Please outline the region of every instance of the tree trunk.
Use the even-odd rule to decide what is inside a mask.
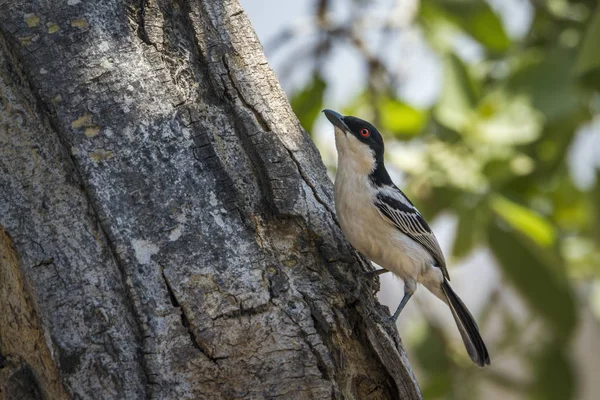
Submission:
[[[368,267],[347,245],[334,214],[331,185],[318,153],[293,114],[244,12],[236,0],[18,1],[0,2],[0,399],[226,399],[239,398],[330,399],[418,399],[421,395],[388,312],[376,302],[374,283],[361,275]]]

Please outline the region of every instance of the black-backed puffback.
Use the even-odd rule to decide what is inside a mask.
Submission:
[[[349,242],[365,256],[382,267],[384,272],[390,271],[404,280],[404,295],[392,318],[396,319],[420,283],[449,306],[470,358],[478,365],[482,367],[490,363],[489,355],[474,318],[465,305],[452,289],[449,283],[450,278],[442,250],[431,228],[410,200],[392,181],[385,167],[384,156],[384,143],[381,133],[370,123],[354,116],[343,116],[335,111],[326,109],[324,113],[334,127],[336,148],[338,153],[338,164],[335,183],[335,197],[336,211],[340,225]]]

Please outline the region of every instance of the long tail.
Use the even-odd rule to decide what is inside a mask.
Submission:
[[[453,291],[448,282],[444,279],[442,285],[442,289],[447,299],[454,318],[459,330],[465,346],[468,353],[473,362],[482,367],[490,364],[489,354],[485,344],[481,336],[477,325],[473,317],[465,305],[455,292]]]

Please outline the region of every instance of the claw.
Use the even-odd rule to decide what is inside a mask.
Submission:
[[[382,274],[389,272],[389,271],[384,269],[380,269],[378,270],[370,271],[365,273],[365,277],[368,278],[373,278]]]

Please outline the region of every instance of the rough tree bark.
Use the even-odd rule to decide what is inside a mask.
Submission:
[[[244,12],[236,0],[107,0],[96,2],[73,0],[0,1],[0,398],[93,399],[213,399],[256,398],[315,399],[420,398],[419,390],[394,327],[387,321],[388,311],[376,303],[374,283],[360,276],[368,267],[350,250],[335,220],[330,183],[318,153],[293,114]]]

